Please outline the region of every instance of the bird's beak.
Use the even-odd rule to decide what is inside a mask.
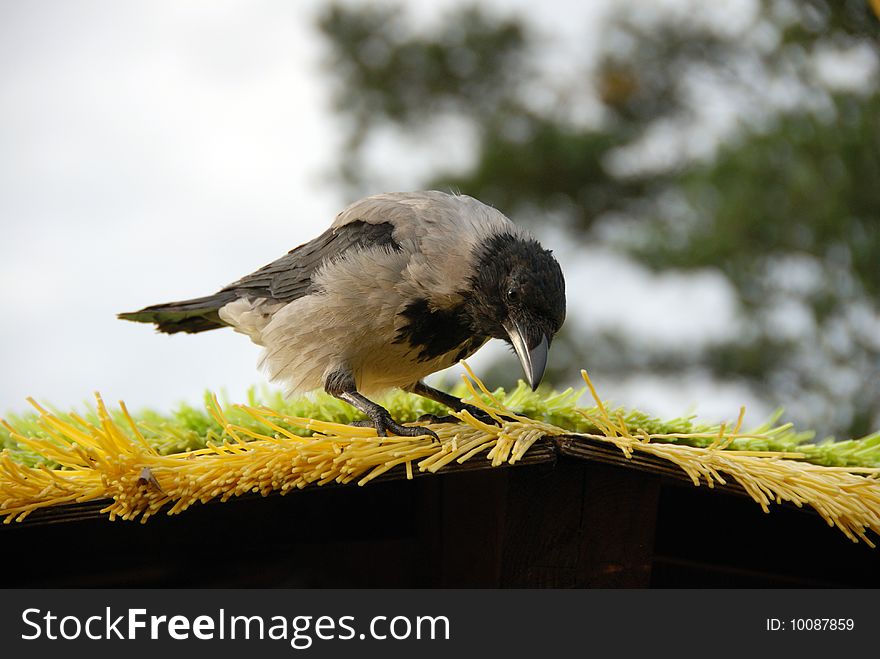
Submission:
[[[542,333],[540,342],[530,349],[527,344],[526,337],[519,324],[513,321],[509,321],[503,325],[520,360],[524,372],[531,388],[535,390],[541,381],[546,367],[549,346],[547,336]]]

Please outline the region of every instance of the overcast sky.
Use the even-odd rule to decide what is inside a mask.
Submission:
[[[255,367],[259,349],[231,330],[172,336],[155,334],[149,326],[116,321],[115,314],[149,304],[209,294],[321,232],[349,201],[327,177],[337,148],[338,128],[321,68],[322,45],[312,25],[318,2],[155,2],[22,1],[0,1],[0,352],[0,412],[24,409],[29,394],[63,408],[78,405],[98,389],[109,400],[125,399],[131,407],[166,408],[181,400],[199,402],[205,389],[222,390],[239,401],[249,385],[265,381]],[[707,322],[689,325],[699,338],[732,330],[736,311],[729,287],[710,272],[693,278],[651,275],[637,264],[599,251],[586,263],[554,244],[569,279],[571,322],[593,328],[617,323],[614,300],[623,296],[659,308],[685,298]],[[729,417],[746,401],[761,415],[766,411],[737,386],[715,389],[709,397],[704,380],[671,384],[638,378],[599,385],[618,402],[676,415],[700,399],[700,413]],[[608,1],[494,2],[530,11],[539,25],[589,46],[589,31]],[[389,168],[388,189],[406,189],[415,184],[417,171]],[[694,341],[678,328],[667,336],[654,327],[656,341]],[[439,3],[411,3],[427,21]]]

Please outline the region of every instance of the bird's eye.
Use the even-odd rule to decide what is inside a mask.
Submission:
[[[510,288],[507,292],[507,296],[508,300],[512,301],[516,301],[518,298],[519,294],[518,290],[514,288]]]

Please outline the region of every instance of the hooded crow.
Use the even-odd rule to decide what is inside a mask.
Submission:
[[[549,347],[565,316],[564,277],[552,254],[500,212],[468,196],[428,191],[371,195],[345,208],[323,234],[210,296],[146,307],[140,311],[118,314],[121,319],[155,324],[161,333],[194,333],[229,326],[264,348],[259,364],[273,381],[285,383],[287,396],[322,389],[365,413],[379,435],[437,436],[426,427],[401,425],[369,397],[394,386],[424,396],[452,408],[480,412],[455,397],[426,385],[422,379],[473,354],[492,337],[510,343],[533,390],[540,383],[545,369]]]

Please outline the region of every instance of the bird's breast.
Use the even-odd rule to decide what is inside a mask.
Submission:
[[[463,303],[449,308],[436,309],[431,307],[427,299],[419,298],[406,303],[398,313],[394,342],[407,345],[415,352],[419,361],[430,361],[450,353],[457,353],[464,349],[474,338],[469,317],[465,311]]]

